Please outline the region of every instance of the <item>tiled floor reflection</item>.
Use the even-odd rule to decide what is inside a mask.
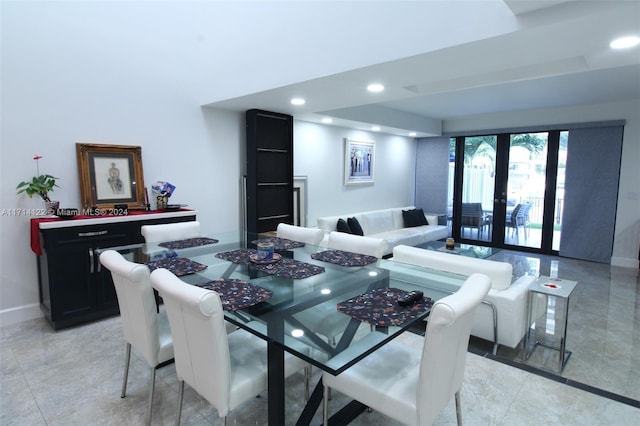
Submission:
[[[116,317],[75,328],[54,332],[43,319],[30,321],[0,329],[0,425],[143,425],[147,400],[148,368],[140,358],[132,357],[127,398],[120,399],[120,391],[125,347],[122,337],[120,319]],[[602,389],[636,400],[640,399],[640,365],[639,306],[640,291],[637,271],[559,258],[559,276],[574,279],[579,283],[571,300],[568,330],[568,348],[574,352],[561,377]],[[640,409],[536,374],[550,356],[539,348],[527,363],[532,372],[518,368],[518,352],[499,348],[498,359],[503,363],[469,352],[462,395],[463,422],[467,425],[640,425]],[[173,364],[159,369],[153,415],[153,425],[174,424],[177,398],[177,381]],[[187,387],[182,418],[184,425],[221,425],[221,421],[212,407]],[[266,425],[266,394],[232,412],[228,420],[228,425]],[[292,377],[286,382],[288,424],[293,424],[302,407],[302,375]],[[374,411],[360,415],[352,425],[396,425],[393,421]],[[523,272],[537,266],[518,253],[501,251],[493,259],[515,262]],[[436,425],[455,425],[455,406],[452,400],[437,421]],[[346,401],[335,391],[330,406],[331,413],[337,411]],[[401,338],[407,345],[420,345],[420,337],[406,332]],[[547,275],[550,258],[539,257],[539,271]],[[312,425],[321,425],[321,410],[317,411]],[[480,353],[485,342],[475,342]],[[315,369],[314,380],[320,376]]]

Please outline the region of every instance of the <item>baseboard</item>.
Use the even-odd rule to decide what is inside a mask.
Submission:
[[[611,260],[611,265],[613,266],[617,266],[621,267],[638,269],[640,266],[640,261],[637,259],[626,258],[618,257],[612,257]]]
[[[25,305],[13,308],[2,310],[0,310],[0,327],[16,324],[21,322],[43,317],[43,314],[38,303],[35,304]]]

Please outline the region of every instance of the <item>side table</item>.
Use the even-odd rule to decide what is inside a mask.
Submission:
[[[566,342],[569,300],[571,294],[578,282],[564,279],[552,278],[546,276],[541,276],[529,286],[527,309],[528,315],[527,315],[529,327],[525,336],[524,359],[528,359],[533,352],[538,346],[542,346],[559,351],[559,372],[562,372],[571,355],[571,351],[566,350]],[[539,341],[536,333],[536,340],[529,351],[530,336],[532,327],[540,318],[532,318],[534,298],[539,294],[544,295],[546,300],[545,319],[545,335],[544,342]],[[559,336],[560,340],[559,345],[552,345],[547,342],[549,335]],[[548,307],[554,305],[554,309],[552,315]],[[534,329],[538,327],[536,323]]]

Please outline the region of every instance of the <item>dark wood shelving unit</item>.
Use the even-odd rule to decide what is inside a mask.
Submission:
[[[246,112],[247,173],[246,184],[247,232],[260,233],[275,231],[279,222],[293,224],[293,116],[274,112],[253,109]]]

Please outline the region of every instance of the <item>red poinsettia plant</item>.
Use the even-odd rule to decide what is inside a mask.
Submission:
[[[46,174],[41,175],[39,171],[39,160],[44,157],[36,154],[33,158],[36,162],[37,175],[33,177],[31,181],[24,181],[19,183],[16,188],[18,194],[25,192],[30,197],[36,194],[40,196],[45,202],[51,202],[49,196],[49,192],[52,192],[54,187],[59,187],[56,184],[56,177]]]

